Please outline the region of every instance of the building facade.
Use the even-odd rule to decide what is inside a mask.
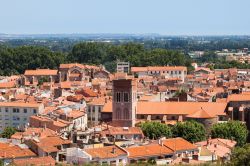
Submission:
[[[2,131],[7,127],[14,127],[19,129],[22,130],[28,125],[30,116],[38,114],[43,112],[44,108],[44,105],[42,104],[25,103],[9,102],[0,102],[0,131]]]
[[[131,73],[139,77],[148,76],[153,76],[158,77],[162,76],[166,78],[178,78],[182,80],[183,83],[185,79],[187,74],[187,67],[183,66],[150,66],[146,67],[131,67]]]
[[[119,79],[113,80],[113,96],[112,101],[113,99],[112,106],[113,106],[112,123],[115,125],[123,127],[134,127],[136,119],[136,115],[137,97],[137,90],[136,92],[137,83],[136,81],[130,78],[123,78]]]

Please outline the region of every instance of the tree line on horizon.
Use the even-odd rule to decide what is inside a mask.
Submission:
[[[183,51],[165,49],[161,48],[154,48],[152,42],[152,48],[150,48],[144,44],[133,43],[117,44],[98,42],[82,42],[74,45],[65,51],[54,51],[48,47],[40,46],[24,46],[12,47],[4,45],[0,45],[0,75],[4,75],[23,74],[26,69],[48,68],[53,69],[57,69],[61,63],[77,63],[99,65],[104,65],[108,71],[115,72],[117,61],[129,61],[132,66],[184,66],[188,67],[188,72],[193,70],[191,64],[193,61],[189,56],[183,53]],[[243,64],[235,61],[229,62],[225,61],[225,58],[218,57],[213,51],[207,51],[204,56],[197,60],[197,62],[202,63],[207,62],[212,63],[211,68],[250,68],[250,64],[247,63]]]
[[[142,44],[129,43],[120,45],[116,45],[104,43],[86,42],[82,42],[74,45],[70,52],[64,52],[52,51],[46,47],[34,46],[26,46],[12,47],[0,46],[0,75],[4,75],[23,74],[26,69],[48,68],[53,69],[58,68],[60,64],[65,63],[80,63],[85,64],[104,65],[109,72],[114,72],[116,68],[116,61],[129,61],[131,64],[131,66],[167,66],[165,65],[174,66],[186,66],[191,68],[191,61],[190,57],[186,56],[182,53],[178,51],[162,49],[145,49]]]

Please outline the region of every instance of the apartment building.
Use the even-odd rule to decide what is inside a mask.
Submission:
[[[183,66],[149,66],[147,67],[131,67],[131,70],[132,74],[139,76],[137,77],[150,76],[164,76],[166,78],[178,78],[182,80],[183,83],[187,73],[187,67]]]
[[[129,62],[117,62],[117,72],[120,73],[129,73],[129,66],[130,66]]]
[[[33,103],[28,103],[10,102],[0,102],[0,132],[4,130],[4,128],[9,127],[7,126],[14,127],[15,127],[21,130],[24,129],[25,126],[28,125],[29,119],[30,116],[38,114],[43,112],[44,110],[44,106],[43,104]]]

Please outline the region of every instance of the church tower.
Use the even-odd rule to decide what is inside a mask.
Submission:
[[[137,84],[136,80],[133,79],[135,78],[124,76],[126,77],[121,77],[113,80],[113,100],[112,104],[113,108],[112,119],[112,123],[114,126],[127,127],[134,127],[135,125],[136,117],[137,97]]]

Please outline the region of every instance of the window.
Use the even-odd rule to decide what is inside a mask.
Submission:
[[[19,123],[13,123],[14,128],[15,127],[19,126]]]
[[[7,115],[5,115],[5,120],[9,120],[9,116]]]
[[[88,112],[91,113],[91,106],[88,107]]]
[[[13,113],[19,113],[19,109],[17,108],[13,108]]]
[[[19,121],[21,119],[17,116],[13,116],[12,119],[15,121]]]
[[[121,102],[121,94],[122,93],[118,92],[116,94],[116,102]]]
[[[5,112],[7,113],[8,112],[8,108],[5,108]]]
[[[98,107],[98,111],[100,114],[101,110],[101,106]]]
[[[129,102],[129,94],[126,92],[122,93],[124,94],[124,102]]]
[[[179,71],[179,74],[181,74],[181,71]]]
[[[36,114],[37,112],[37,110],[35,109],[33,109],[33,113]]]
[[[175,71],[175,74],[177,74],[177,71]]]
[[[23,121],[27,121],[27,120],[26,116],[24,119],[23,117]]]
[[[171,71],[171,76],[173,73],[173,71]]]
[[[22,110],[25,112],[23,113],[27,113],[27,109]]]

